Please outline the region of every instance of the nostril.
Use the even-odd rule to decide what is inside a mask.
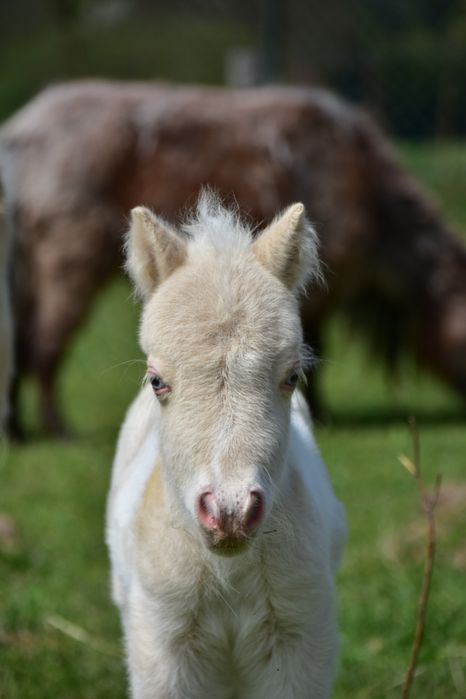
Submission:
[[[214,529],[218,528],[218,507],[212,491],[206,491],[199,496],[198,505],[198,516],[201,523],[206,529]]]
[[[245,515],[245,523],[246,529],[250,530],[257,526],[260,522],[264,513],[264,499],[262,493],[256,490],[251,491],[248,506]]]

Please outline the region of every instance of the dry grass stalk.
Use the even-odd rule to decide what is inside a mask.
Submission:
[[[49,614],[46,619],[47,624],[72,639],[78,642],[91,647],[101,653],[114,657],[120,657],[120,653],[118,649],[112,645],[101,639],[93,636],[83,628],[71,622],[59,615],[53,614]]]
[[[427,522],[427,530],[426,549],[422,584],[419,599],[416,626],[414,640],[402,691],[402,699],[409,699],[425,628],[425,622],[435,555],[436,536],[435,521],[435,509],[438,502],[441,483],[441,477],[437,476],[434,488],[432,493],[428,492],[421,475],[420,464],[420,449],[419,434],[416,421],[413,416],[409,422],[410,429],[413,445],[413,459],[401,454],[399,461],[415,479],[419,492],[422,506]]]

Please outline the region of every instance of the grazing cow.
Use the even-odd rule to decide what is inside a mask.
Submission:
[[[395,160],[388,143],[365,114],[324,91],[292,88],[264,88],[246,91],[136,83],[128,84],[89,80],[47,89],[15,116],[0,130],[0,172],[6,189],[9,214],[14,226],[19,271],[17,309],[18,375],[27,370],[39,381],[44,428],[59,433],[63,420],[54,395],[57,370],[72,335],[88,312],[98,290],[119,266],[126,212],[140,202],[161,212],[168,221],[175,222],[186,202],[193,203],[202,185],[209,184],[221,193],[226,202],[234,198],[255,226],[270,221],[276,211],[299,199],[306,204],[321,240],[321,254],[327,273],[327,289],[310,295],[302,307],[305,338],[320,354],[322,325],[333,309],[341,309],[365,333],[391,366],[403,348],[466,396],[466,250],[448,229],[427,198]],[[311,375],[307,396],[312,405],[316,396]]]
[[[294,389],[307,360],[297,302],[299,289],[319,273],[315,233],[304,217],[303,204],[292,205],[254,240],[251,229],[207,193],[201,197],[195,218],[178,230],[142,207],[134,209],[128,243],[128,268],[144,301],[139,343],[147,357],[147,381],[129,410],[119,438],[108,505],[107,536],[112,562],[113,597],[122,615],[132,696],[136,699],[323,699],[330,697],[338,653],[334,579],[345,537],[345,518],[313,439],[307,405]]]

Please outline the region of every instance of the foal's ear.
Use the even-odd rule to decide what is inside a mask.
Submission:
[[[185,261],[187,253],[186,244],[173,228],[145,207],[136,207],[131,212],[131,223],[126,245],[126,268],[130,275],[139,294],[145,299],[154,291],[157,286]]]
[[[252,245],[253,250],[258,260],[291,290],[296,292],[312,279],[316,280],[321,278],[317,237],[313,228],[306,218],[304,204],[296,203],[287,208],[283,213],[273,220]]]

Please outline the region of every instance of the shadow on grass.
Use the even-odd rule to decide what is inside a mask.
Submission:
[[[414,405],[410,407],[384,406],[344,408],[325,408],[322,416],[314,417],[314,426],[341,429],[349,428],[372,429],[397,425],[406,425],[410,417],[414,416],[420,426],[466,426],[466,405],[436,407],[428,406],[421,407]],[[74,427],[70,428],[66,435],[56,437],[44,434],[37,426],[27,425],[25,432],[20,439],[11,438],[10,443],[15,446],[45,445],[66,447],[91,446],[102,449],[111,447],[112,451],[116,446],[121,423],[115,420],[115,424],[98,425],[93,428]]]
[[[460,426],[466,424],[466,406],[454,406],[442,408],[437,408],[413,406],[412,408],[405,407],[401,408],[395,407],[375,407],[371,409],[366,406],[363,408],[330,410],[323,420],[315,420],[316,425],[321,425],[326,427],[343,428],[357,427],[370,429],[399,424],[406,424],[409,418],[414,415],[419,425],[430,426]]]

